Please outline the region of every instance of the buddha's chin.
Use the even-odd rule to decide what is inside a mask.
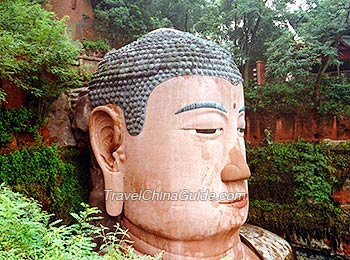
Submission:
[[[219,259],[236,250],[241,250],[241,246],[238,227],[231,226],[230,228],[226,230],[222,228],[216,228],[208,226],[201,226],[200,230],[197,226],[193,226],[193,229],[189,233],[187,227],[179,227],[176,235],[173,234],[172,227],[168,226],[168,232],[166,233],[154,229],[146,230],[135,225],[124,218],[123,223],[124,228],[128,229],[130,240],[134,242],[133,245],[134,249],[141,254],[155,255],[161,251],[164,251],[164,259],[170,260],[177,259],[186,259],[190,260],[199,259],[206,259],[210,260]],[[211,229],[213,233],[206,232],[207,229]],[[232,259],[244,259],[235,257]]]
[[[248,206],[238,209],[229,207],[225,205],[217,208],[213,208],[201,209],[197,207],[195,210],[192,208],[182,207],[180,212],[174,208],[167,214],[155,214],[155,210],[149,213],[147,212],[153,208],[151,207],[142,211],[144,215],[141,216],[136,213],[141,211],[134,212],[126,210],[125,218],[133,225],[141,229],[146,232],[166,239],[178,241],[181,240],[187,240],[191,241],[198,240],[204,240],[207,238],[214,238],[216,235],[231,234],[238,232],[239,227],[243,225],[247,218]]]

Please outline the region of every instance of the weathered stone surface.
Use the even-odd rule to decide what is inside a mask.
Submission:
[[[341,205],[346,204],[350,204],[350,191],[341,190],[334,192],[332,196],[334,201],[340,203]]]
[[[91,108],[89,99],[87,95],[83,95],[79,97],[78,97],[73,115],[73,120],[72,127],[73,129],[81,131],[85,133],[88,133],[88,128],[89,120],[91,112]]]
[[[51,138],[54,138],[59,146],[75,146],[76,142],[72,133],[71,122],[69,118],[70,110],[70,103],[67,94],[62,94],[57,100],[53,102],[53,103],[49,109],[50,111],[48,115],[48,123],[47,127]]]
[[[18,87],[17,87],[12,83],[5,80],[0,80],[0,86],[1,84],[3,90],[6,94],[6,102],[4,102],[4,106],[9,109],[17,109],[26,104],[27,98],[27,97],[24,90]]]
[[[273,137],[273,141],[279,142],[297,141],[299,137],[309,141],[321,141],[326,139],[341,140],[350,140],[350,118],[339,118],[335,116],[322,116],[310,111],[302,115],[290,114],[282,113],[268,114],[250,111],[248,109],[246,119],[247,130],[246,133],[246,140],[256,145],[261,144],[266,138],[263,130],[267,129],[270,131]]]
[[[69,1],[55,0],[50,0],[49,2],[50,6],[57,16],[61,19],[65,16],[67,16],[70,18],[67,20],[68,30],[71,35],[72,35],[73,39],[84,39],[82,38],[91,39],[96,39],[96,33],[94,27],[94,15],[92,6],[90,0],[73,0]]]
[[[258,253],[261,259],[271,259],[292,260],[296,260],[292,249],[288,242],[277,235],[262,228],[248,224],[244,224],[240,229],[240,234],[243,239],[248,243],[252,245],[253,247]]]

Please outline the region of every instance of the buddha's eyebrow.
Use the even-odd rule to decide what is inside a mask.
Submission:
[[[245,111],[245,107],[241,107],[239,110],[239,113]]]
[[[227,113],[227,109],[221,104],[213,101],[203,101],[199,102],[196,102],[186,106],[178,110],[175,114],[176,115],[180,113],[196,109],[203,108],[212,108],[217,109],[223,112]]]

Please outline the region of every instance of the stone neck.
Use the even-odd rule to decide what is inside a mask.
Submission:
[[[122,224],[123,224],[123,228],[127,229],[130,236],[130,240],[134,242],[133,247],[136,252],[140,254],[155,255],[163,251],[163,255],[162,259],[167,260],[217,260],[227,256],[233,259],[247,260],[246,256],[244,246],[241,242],[238,230],[222,233],[216,235],[202,240],[188,241],[178,241],[160,237],[145,230],[135,225],[126,218],[124,217]]]

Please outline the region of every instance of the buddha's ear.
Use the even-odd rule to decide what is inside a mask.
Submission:
[[[121,214],[123,207],[123,200],[121,200],[122,196],[113,196],[113,194],[118,193],[122,194],[124,191],[124,185],[123,181],[124,173],[125,155],[123,143],[123,130],[125,129],[123,113],[121,109],[115,105],[106,105],[97,107],[92,111],[89,124],[90,141],[94,155],[104,175],[106,209],[108,214],[112,216],[117,216]]]

